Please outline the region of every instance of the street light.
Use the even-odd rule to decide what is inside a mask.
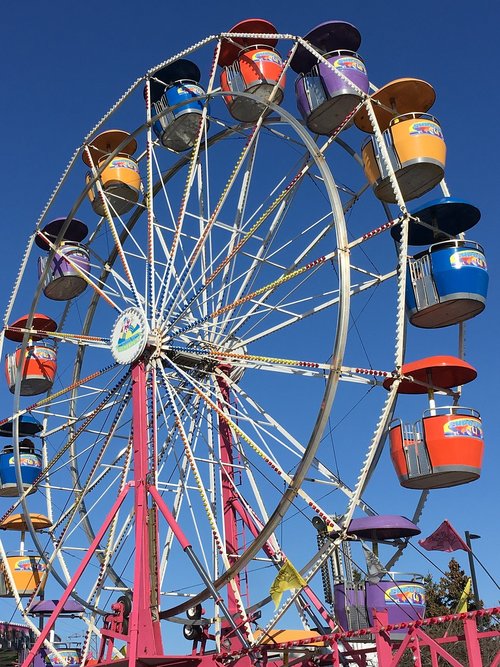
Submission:
[[[480,605],[480,600],[478,590],[476,574],[474,562],[474,558],[471,544],[471,540],[478,539],[482,536],[475,534],[468,532],[470,531],[465,531],[465,535],[466,543],[469,549],[468,554],[470,570],[472,580],[473,590],[473,595],[476,609],[479,609]]]

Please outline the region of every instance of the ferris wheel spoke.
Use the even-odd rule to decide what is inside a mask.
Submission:
[[[109,349],[109,339],[66,332],[55,331],[50,333],[51,338],[55,339],[61,342],[66,342],[81,346],[85,345],[85,346]],[[26,335],[30,338],[37,337],[43,337],[47,335],[47,331],[32,329],[34,328],[8,327],[8,331],[19,334]]]
[[[161,373],[163,384],[168,396],[169,403],[174,415],[177,430],[181,439],[184,450],[187,458],[199,492],[203,500],[203,504],[207,513],[208,519],[219,549],[221,554],[225,553],[221,536],[218,530],[217,524],[209,503],[193,450],[191,446],[178,411],[174,395],[168,378],[165,373]]]
[[[242,305],[250,301],[254,302],[249,310],[240,316],[240,320],[230,332],[227,337],[234,336],[250,317],[263,307],[269,310],[276,310],[276,306],[269,306],[265,303],[273,291],[288,281],[300,276],[305,272],[312,269],[316,270],[318,266],[334,259],[337,252],[333,252],[326,256],[317,259],[291,272],[285,273],[274,281],[235,301],[211,313],[189,325],[177,330],[176,334],[181,334],[212,319],[215,325],[218,316],[225,313],[229,314]],[[351,294],[356,294],[396,276],[394,271],[384,275],[376,274],[360,267],[352,266],[352,269],[374,280],[352,286]],[[300,319],[306,317],[314,312],[319,312],[323,307],[318,307],[313,311],[302,314],[295,319],[288,320],[291,325]],[[330,301],[324,307],[332,306],[336,301]],[[261,299],[255,298],[263,294]],[[226,324],[232,320],[226,320]]]
[[[118,494],[124,487],[129,469],[131,458],[131,442],[123,453],[124,457],[119,456],[116,460],[114,465],[106,465],[104,471],[96,476],[96,472],[103,464],[103,459],[113,435],[113,427],[101,448],[94,466],[89,473],[86,481],[83,485],[77,481],[74,487],[79,489],[75,496],[75,501],[66,511],[61,513],[60,519],[53,525],[50,532],[53,536],[54,549],[51,557],[52,562],[57,557],[63,570],[67,570],[65,558],[69,556],[74,558],[80,547],[72,546],[78,542],[77,536],[82,529],[93,538],[94,531],[89,518],[98,508],[105,506],[111,494]],[[106,545],[97,551],[96,555],[100,563],[100,573],[97,578],[94,589],[89,593],[88,603],[94,607],[99,604],[99,596],[95,594],[99,589],[101,580],[104,574],[112,579],[116,586],[123,588],[127,586],[112,566],[110,560],[117,547],[113,542],[119,519],[118,513],[111,523]],[[113,468],[117,468],[113,479],[109,479],[106,486],[101,485],[102,481]],[[86,499],[91,493],[94,494],[93,500],[90,506]],[[116,465],[121,458],[125,458],[121,466]],[[122,529],[118,544],[122,537],[125,528]],[[95,490],[99,486],[99,494],[95,494]],[[59,527],[60,531],[56,537],[55,532]],[[69,575],[65,578],[69,581]]]
[[[186,268],[181,272],[174,286],[172,284],[172,267],[175,263],[183,226],[189,201],[196,178],[196,169],[198,162],[198,158],[205,134],[205,127],[207,115],[207,110],[205,105],[203,112],[196,139],[190,158],[183,192],[181,200],[179,213],[177,217],[170,255],[170,259],[163,289],[160,296],[160,311],[168,316],[168,314],[171,310],[171,305],[177,295],[183,291],[187,273],[186,269],[190,264],[191,259],[185,265]]]
[[[65,510],[62,510],[60,516],[57,521],[51,528],[52,541],[54,548],[52,555],[52,559],[62,553],[75,551],[75,547],[71,545],[71,537],[81,529],[84,523],[84,517],[80,515],[82,512],[83,494],[90,490],[96,484],[90,484],[86,483],[82,488],[75,501],[72,505]],[[100,504],[102,504],[104,498],[112,493],[118,476],[110,481],[107,486],[101,487],[100,494],[92,506],[85,506],[84,512],[91,512]],[[80,550],[85,551],[83,544]]]
[[[46,464],[32,484],[28,486],[15,502],[11,506],[5,514],[3,518],[10,516],[19,505],[25,506],[27,496],[40,486],[43,487],[43,483],[47,476],[54,468],[64,455],[67,452],[71,449],[75,441],[78,437],[88,426],[95,419],[99,416],[102,408],[113,394],[121,387],[128,377],[129,373],[126,373],[90,414],[86,418],[77,430],[65,441],[63,445],[58,451]],[[40,546],[39,539],[30,525],[30,531],[32,538],[40,552],[44,553]]]
[[[291,476],[284,471],[277,463],[274,458],[265,453],[259,445],[240,427],[235,422],[222,408],[218,406],[215,399],[210,398],[206,392],[180,368],[171,361],[169,361],[169,365],[182,377],[190,384],[195,393],[199,395],[216,414],[227,424],[229,428],[251,448],[270,468],[273,472],[278,474],[286,483],[290,484],[292,480]],[[299,496],[305,500],[307,504],[334,525],[332,521],[312,498],[301,489],[297,491]]]
[[[90,271],[93,266],[89,266],[89,270],[85,270],[79,263],[74,261],[70,253],[66,253],[63,248],[58,250],[49,237],[41,231],[39,229],[35,235],[40,238],[51,251],[55,253],[57,249],[59,263],[65,261],[71,268],[73,272],[77,275],[101,297],[105,301],[114,309],[118,311],[118,307],[111,298],[93,279]]]
[[[209,501],[196,460],[194,453],[191,447],[177,410],[174,396],[167,377],[163,374],[163,383],[168,395],[170,403],[175,414],[176,425],[183,443],[188,460],[199,492],[209,521],[214,539],[225,567],[229,569],[230,563],[224,541],[218,528],[215,516],[211,508]],[[238,605],[246,627],[247,621],[245,609],[241,599],[240,593],[233,579],[229,583]]]
[[[178,480],[175,482],[174,499],[171,504],[173,517],[177,521],[179,518],[183,503],[186,498],[186,489],[190,479],[191,471],[188,458],[184,451],[179,460],[175,447],[172,447],[171,456],[176,456],[176,469],[178,473]],[[169,528],[163,546],[160,567],[160,581],[162,585],[166,574],[170,553],[174,539],[174,532]],[[195,397],[193,403],[193,409],[195,414],[195,418],[191,420],[189,427],[188,434],[190,441],[196,440],[195,434],[199,430],[203,415],[200,414],[200,409],[203,405],[200,401],[200,397]],[[174,433],[171,437],[175,437]]]
[[[8,417],[0,420],[0,427],[12,420],[18,419],[23,416],[31,412],[41,411],[46,406],[50,404],[56,404],[55,401],[66,394],[68,394],[72,391],[89,383],[99,377],[101,377],[112,370],[116,370],[118,365],[113,363],[80,379],[68,386],[62,389],[52,393],[42,399],[15,413],[12,417]]]
[[[333,306],[339,304],[339,297],[337,296],[306,311],[297,314],[279,323],[251,336],[247,334],[252,330],[247,328],[246,334],[242,339],[242,343],[247,346],[254,343],[271,334],[275,333],[293,325],[294,324]],[[374,280],[364,282],[358,285],[353,285],[350,290],[350,296],[360,293],[377,286],[382,282],[384,282],[394,276],[394,271]],[[229,336],[235,336],[239,331],[238,321],[236,321],[236,325],[230,332]],[[270,313],[272,308],[264,304],[265,309]],[[256,328],[260,322],[255,324],[252,328]]]
[[[59,508],[59,517],[54,521],[50,531],[52,533],[65,524],[67,526],[75,519],[76,513],[80,511],[81,505],[81,493],[91,494],[105,478],[109,477],[109,473],[113,466],[108,464],[104,470],[92,480],[88,480],[86,484],[82,488],[74,502],[65,509]],[[116,479],[109,481],[107,486],[99,487],[104,489],[101,493],[101,498],[107,494],[112,493]],[[121,456],[116,457],[114,465],[117,467],[121,460],[125,458],[125,450]],[[79,522],[73,524],[72,532],[76,531],[82,524],[82,518]],[[72,486],[65,489],[73,494],[76,490],[76,486]],[[49,482],[46,487],[45,491],[54,490]],[[53,538],[59,543],[60,539]]]
[[[242,302],[243,296],[250,284],[255,281],[257,270],[263,265],[264,261],[268,261],[267,250],[275,232],[281,223],[282,219],[286,213],[289,200],[281,202],[278,210],[272,220],[268,231],[266,235],[263,239],[257,251],[247,272],[244,272],[241,277],[241,284],[232,303],[237,303]],[[229,292],[223,307],[221,302],[219,303],[216,312],[222,308],[227,308],[228,315],[230,311],[229,306]],[[222,330],[223,332],[227,321],[227,317]],[[224,314],[223,309],[220,314]]]
[[[144,90],[144,94],[146,106],[146,120],[148,127],[146,137],[146,193],[145,202],[147,210],[147,273],[145,282],[144,299],[146,306],[146,316],[152,328],[155,329],[156,319],[156,296],[155,263],[154,199],[153,192],[154,187],[153,174],[153,154],[154,148],[152,124],[151,123],[151,95],[150,80],[146,80]]]
[[[206,270],[201,271],[203,278],[205,284],[204,276],[207,274]],[[222,259],[223,259],[224,255],[222,253],[218,256]],[[278,215],[274,218],[277,220],[281,219],[280,218],[280,216]],[[265,243],[266,242],[262,243],[261,243],[259,247],[262,248]],[[204,299],[204,303],[206,303],[206,299]],[[217,221],[216,225],[220,224]],[[227,254],[227,249],[226,251],[226,256]],[[227,228],[230,229],[231,229],[231,227]],[[250,219],[251,221],[251,218]],[[233,228],[234,230],[234,227]],[[233,270],[234,272],[234,269]]]
[[[180,274],[179,281],[176,287],[173,291],[167,311],[167,316],[172,315],[178,304],[177,300],[179,293],[183,290],[186,280],[196,263],[214,225],[227,197],[233,186],[246,158],[250,153],[253,145],[256,140],[260,126],[258,123],[252,130],[239,156],[216,204],[209,218],[203,228],[202,233],[189,257],[184,269]],[[188,307],[197,298],[196,294],[188,300]],[[206,289],[207,283],[197,290]],[[184,315],[185,308],[181,315]]]
[[[296,259],[292,265],[271,285],[264,286],[252,294],[245,297],[248,301],[259,295],[264,294],[262,300],[256,300],[252,307],[248,311],[237,327],[230,332],[229,336],[234,336],[241,327],[245,324],[247,319],[258,309],[261,302],[271,295],[274,285],[280,286],[284,282],[299,275],[304,271],[308,270],[315,267],[315,263],[318,264],[334,260],[337,254],[335,250],[325,256],[316,259],[301,267],[297,266],[324,236],[331,228],[334,223],[331,223],[320,232],[316,237]],[[402,219],[397,218],[349,243],[349,248],[352,249],[388,229]],[[395,271],[382,276],[366,270],[362,268],[351,265],[352,269],[366,275],[370,275],[378,281],[382,282],[395,276]],[[351,294],[354,294],[371,286],[369,282],[362,286],[353,286]],[[234,307],[240,306],[242,297],[238,296],[234,302]],[[227,312],[231,312],[230,303],[227,306]],[[350,207],[351,203],[343,208],[346,210]]]
[[[319,266],[335,256],[333,252],[330,257],[321,257],[299,268],[282,273],[277,279],[237,299],[212,313],[209,317],[216,319],[220,314],[228,314],[222,330],[227,327],[231,314],[239,307],[248,302],[252,302],[251,306],[245,314],[241,321],[239,326],[243,326],[246,322],[262,304],[266,302],[273,293],[280,287],[289,281],[300,277],[305,273],[313,269],[316,270]],[[257,297],[263,297],[258,300]]]
[[[178,218],[177,229],[174,237],[168,265],[171,268],[170,275],[167,269],[164,283],[166,289],[162,289],[161,305],[160,310],[164,311],[173,273],[173,267],[175,263],[176,247],[176,241],[181,237],[176,235],[181,229],[191,188],[194,182],[195,174],[195,167],[197,166],[201,148],[207,154],[208,140],[207,130],[208,120],[208,105],[204,103],[199,124],[197,134],[191,154],[184,191],[182,196],[180,213]],[[208,92],[212,92],[215,79],[216,68],[216,64],[220,48],[220,41],[216,47],[212,64],[212,69],[209,77]],[[178,288],[181,284],[181,275],[175,281]],[[180,287],[179,293],[182,293],[184,287]]]
[[[249,411],[244,409],[245,402],[263,421],[252,419],[249,423],[253,426],[264,446],[271,440],[286,451],[292,453],[298,460],[305,454],[305,447],[260,405],[236,383],[232,382],[229,376],[225,375],[225,381],[229,383],[234,394],[245,415],[249,415]],[[336,488],[340,489],[349,499],[352,495],[353,491],[332,471],[316,457],[312,463],[324,482],[330,483]],[[369,514],[374,513],[361,498],[358,503],[359,507]],[[238,418],[241,422],[241,414]]]
[[[244,232],[239,241],[224,256],[221,252],[220,258],[216,257],[214,262],[218,262],[205,279],[203,287],[200,287],[196,293],[190,297],[179,314],[175,314],[174,324],[183,316],[192,303],[198,299],[202,291],[206,290],[234,259],[239,254],[250,239],[254,238],[257,232],[263,224],[276,209],[287,199],[309,171],[312,163],[308,160],[274,199],[264,212],[260,214],[256,221],[252,223],[248,230]],[[206,235],[208,230],[214,224],[215,218],[223,202],[223,196],[216,207],[205,230]],[[195,257],[189,261],[189,266],[192,266],[197,253],[194,252]],[[202,239],[199,240],[195,250],[199,249]],[[248,150],[249,142],[244,148]],[[228,187],[224,195],[227,197]],[[253,137],[257,134],[255,132],[250,136]],[[173,314],[172,308],[169,314]],[[233,179],[236,174],[232,174]]]
[[[178,272],[174,264],[170,260],[170,252],[168,248],[163,229],[159,225],[155,225],[156,236],[166,259],[163,263],[157,262],[156,280],[160,286],[164,284],[166,271],[170,263],[171,266],[171,270],[174,282],[177,282],[179,278]],[[184,258],[185,255],[182,242],[182,234],[179,243],[179,247]],[[158,315],[161,315],[158,304],[157,302],[156,309]],[[189,285],[193,286],[192,278]],[[183,296],[184,298],[184,291]]]
[[[235,301],[217,309],[204,317],[175,331],[174,335],[181,335],[195,326],[199,326],[210,321],[212,326],[216,326],[218,316],[227,313],[229,314],[239,307],[251,301],[255,302],[250,309],[243,317],[247,318],[261,305],[265,303],[269,296],[278,288],[289,281],[302,276],[305,273],[313,269],[316,270],[323,264],[334,257],[336,253],[332,253],[327,257],[321,257],[299,268],[292,272],[281,274],[278,278],[246,295],[239,298]],[[260,301],[255,298],[261,295],[265,295]]]
[[[241,498],[242,502],[246,503],[245,499],[242,496]],[[239,494],[239,493],[236,488],[235,490],[235,494],[236,492],[238,496]],[[256,484],[254,484],[254,488],[256,489],[257,488]],[[196,456],[196,455],[193,451],[193,456],[197,457]],[[226,568],[228,564],[226,561]],[[200,543],[200,546],[202,546],[202,543]],[[220,461],[219,464],[220,466]],[[247,471],[248,473],[248,468]],[[262,505],[262,500],[261,503]],[[264,513],[265,515],[265,512]]]
[[[119,470],[122,475],[124,467],[116,465],[125,456],[125,461],[130,460],[130,444],[125,448],[108,464],[104,465],[104,457],[115,434],[127,405],[130,395],[129,391],[118,404],[112,401],[117,408],[109,426],[107,435],[103,437],[100,431],[95,434],[95,439],[92,445],[86,448],[76,450],[76,443],[79,443],[79,438],[88,437],[89,431],[88,427],[95,418],[100,417],[105,406],[102,402],[94,411],[90,412],[79,429],[73,431],[71,436],[59,451],[53,456],[46,469],[51,472],[55,470],[55,464],[60,460],[63,453],[69,446],[73,451],[73,457],[75,461],[88,459],[89,452],[94,450],[97,444],[102,440],[99,452],[95,457],[91,468],[87,475],[87,480],[83,482],[82,477],[87,465],[81,465],[78,469],[78,475],[74,474],[75,470],[73,466],[73,484],[72,489],[77,497],[76,502],[69,511],[74,517],[77,510],[82,514],[82,520],[87,522],[87,514],[84,503],[85,494],[89,495],[114,468]],[[55,527],[64,520],[69,526],[73,519],[63,512]],[[111,395],[114,399],[117,390],[113,389]]]
[[[104,300],[129,301],[135,303],[130,295],[130,283],[114,266],[115,262],[112,258],[113,255],[119,255],[115,247],[111,256],[105,259],[101,254],[97,253],[95,249],[91,246],[90,251],[91,258],[95,261],[91,264],[91,269],[96,269],[101,271],[100,277],[97,281],[99,288],[95,296],[95,300],[99,300],[102,291]],[[145,263],[146,259],[140,246],[135,254],[129,253],[129,256],[139,258]],[[134,237],[128,230],[123,231],[124,239]],[[114,286],[109,279],[109,277],[113,280]]]
[[[235,218],[233,224],[233,230],[227,248],[227,253],[231,254],[242,232],[242,226],[250,190],[252,177],[255,163],[255,156],[258,146],[258,138],[251,147],[244,172],[242,183],[235,213]],[[221,285],[216,299],[214,299],[215,307],[215,311],[219,310],[227,294],[235,272],[235,267],[236,261],[225,267],[220,280]]]
[[[176,249],[172,247],[169,249],[166,235],[174,234],[174,238],[178,238],[178,245],[181,252],[183,261],[187,261],[187,257],[183,245],[183,238],[186,233],[182,228],[178,229],[179,225],[176,221],[173,209],[173,205],[165,182],[161,177],[161,169],[156,152],[153,146],[152,155],[154,159],[155,168],[159,178],[161,186],[162,200],[165,204],[170,225],[166,225],[165,222],[159,223],[155,215],[154,227],[156,235],[162,250],[164,259],[161,263],[156,260],[157,270],[157,280],[159,288],[158,294],[155,300],[155,308],[157,313],[161,314],[161,302],[165,300],[167,293],[166,283],[171,277],[175,284],[179,279],[178,268],[177,270],[175,259],[172,253]],[[151,197],[156,199],[154,196],[154,188],[152,188]]]
[[[112,520],[105,545],[99,549],[96,555],[100,563],[100,568],[93,588],[90,589],[88,597],[89,604],[93,606],[99,606],[100,594],[103,588],[102,581],[105,576],[112,580],[113,584],[117,589],[126,590],[130,587],[130,582],[123,578],[113,565],[112,560],[117,555],[126,535],[130,533],[133,519],[133,512],[129,511],[125,518],[118,512]],[[123,490],[125,483],[125,476],[129,471],[129,467],[130,459],[128,459],[121,475],[109,490],[104,490],[101,497],[96,505],[102,507],[104,499],[110,497],[110,491],[114,496],[117,488]],[[73,526],[73,532],[76,532],[83,524],[83,518],[77,523]],[[95,507],[85,508],[85,514],[89,511],[93,511]],[[82,508],[78,511],[82,514]],[[67,538],[71,537],[70,533]]]

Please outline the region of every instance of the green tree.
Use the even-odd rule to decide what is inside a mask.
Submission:
[[[469,577],[453,557],[448,564],[448,569],[438,582],[434,582],[430,574],[426,578],[426,617],[433,617],[456,613],[464,590]],[[433,626],[425,628],[429,635],[436,637],[446,634],[450,636],[463,634],[463,624],[459,621],[453,621],[444,626]],[[480,641],[481,651],[484,665],[490,665],[500,646],[498,638],[487,638]],[[458,643],[445,645],[446,650],[454,657],[464,665],[468,665],[465,642],[456,642]],[[478,629],[483,630],[498,629],[498,625],[490,617],[484,617],[478,620]],[[476,609],[472,593],[470,591],[467,601],[467,611]],[[440,660],[439,665],[448,665],[449,663]],[[478,608],[484,608],[481,600]]]
[[[455,613],[468,580],[468,576],[460,566],[456,560],[452,558],[449,563],[447,571],[438,582],[434,582],[429,574],[425,579],[426,589],[426,616],[431,617],[440,616],[446,614]],[[471,611],[474,607],[472,592],[468,594],[467,609]],[[480,608],[484,607],[481,601]]]

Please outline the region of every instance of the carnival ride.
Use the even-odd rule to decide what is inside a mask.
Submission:
[[[481,216],[473,204],[451,197],[444,179],[446,148],[440,123],[428,113],[436,97],[431,85],[418,79],[399,79],[376,89],[358,52],[361,36],[350,23],[328,20],[302,38],[281,33],[265,19],[247,19],[221,35],[207,38],[151,69],[126,92],[90,132],[70,162],[30,237],[6,311],[2,336],[12,408],[0,424],[6,444],[0,453],[1,541],[0,592],[38,637],[24,663],[168,665],[229,664],[365,664],[371,628],[385,612],[390,642],[401,642],[426,611],[422,577],[391,572],[414,534],[429,490],[471,482],[480,475],[484,439],[479,412],[459,405],[462,386],[476,378],[476,370],[462,358],[463,323],[485,307],[488,278],[483,248],[462,236]],[[369,489],[389,458],[382,452],[387,438],[398,478],[412,498],[411,518],[379,513]],[[460,354],[405,361],[406,317],[413,327],[452,330]],[[411,424],[393,420],[399,394],[428,395],[428,406],[421,420]],[[53,625],[68,615],[84,629],[78,647],[60,645]],[[406,205],[437,187],[441,193],[410,211]],[[289,78],[296,72],[295,99],[302,120],[297,120]],[[362,319],[369,320],[367,341],[358,333]],[[409,258],[409,244],[426,248]],[[367,564],[353,553],[363,545]],[[341,476],[335,457],[345,460]]]

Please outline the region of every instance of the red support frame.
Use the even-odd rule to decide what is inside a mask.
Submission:
[[[237,514],[233,506],[235,500],[234,447],[232,432],[228,422],[219,414],[218,423],[220,456],[222,467],[222,497],[226,551],[230,565],[234,564],[238,557],[240,546],[238,537]],[[218,401],[219,408],[225,413],[229,413],[230,405],[230,390],[228,384],[223,376],[217,375],[216,379],[221,397]],[[228,610],[237,623],[240,619],[240,611],[234,590],[231,585],[227,585],[227,592]],[[227,638],[231,643],[232,648],[237,648],[241,645],[233,635]],[[234,579],[239,594],[241,590],[239,576]],[[231,366],[223,366],[222,370],[229,375]],[[227,623],[223,623],[223,629],[228,630]]]
[[[331,653],[317,655],[315,661],[319,665],[342,667],[341,655],[362,664],[365,654],[376,654],[380,667],[397,667],[407,649],[412,651],[415,665],[423,665],[421,651],[423,646],[429,647],[433,667],[438,666],[438,656],[445,660],[451,667],[483,667],[479,640],[491,637],[500,637],[500,630],[478,631],[477,620],[481,618],[500,615],[500,607],[493,608],[392,625],[387,623],[387,611],[374,612],[375,624],[372,628],[366,628],[361,630],[326,634],[314,638],[314,644],[323,643],[331,648]],[[276,665],[283,665],[285,656],[311,646],[311,640],[299,640],[259,647],[264,665],[271,661]],[[424,632],[423,628],[438,625],[446,626],[451,621],[459,621],[463,623],[464,631],[462,635],[432,638]],[[443,647],[447,644],[455,644],[460,641],[465,642],[467,657],[466,663],[461,663]],[[349,648],[346,641],[366,641],[366,635],[373,635],[375,645],[370,648]],[[407,630],[407,636],[400,642],[393,642],[390,638],[391,630]],[[251,651],[239,651],[222,656],[226,662],[231,663],[231,656],[235,658],[232,665]],[[488,667],[500,667],[500,648],[494,659]],[[275,657],[277,653],[283,656],[282,661],[270,657],[271,652]],[[301,665],[309,664],[306,657]]]
[[[134,480],[135,488],[134,500],[135,520],[135,544],[134,585],[132,609],[129,620],[128,655],[130,664],[134,665],[138,657],[163,655],[163,650],[158,608],[154,606],[157,599],[156,594],[153,598],[153,588],[159,580],[159,574],[157,568],[156,550],[151,548],[149,529],[150,514],[148,503],[148,476],[149,472],[148,449],[148,432],[146,370],[144,361],[138,361],[132,365],[133,449]],[[156,532],[156,521],[154,528]]]
[[[22,666],[29,667],[47,637],[63,607],[73,591],[131,488],[134,490],[135,532],[135,552],[132,608],[129,619],[129,629],[127,643],[127,657],[129,665],[136,665],[141,658],[164,656],[162,643],[159,610],[154,604],[153,587],[158,581],[156,551],[151,549],[150,528],[151,515],[148,503],[149,496],[148,483],[149,466],[148,459],[148,436],[146,370],[144,361],[137,361],[132,367],[133,443],[133,458],[134,480],[126,485],[116,500],[71,580]],[[105,647],[100,650],[104,656]],[[105,653],[109,654],[110,646]],[[112,643],[113,638],[108,634]]]
[[[110,524],[123,502],[133,483],[129,483],[124,488],[116,500],[89,548],[83,559],[50,616],[35,643],[31,649],[21,667],[29,667],[33,662],[36,656],[54,625],[65,604],[73,591],[104,536]]]

